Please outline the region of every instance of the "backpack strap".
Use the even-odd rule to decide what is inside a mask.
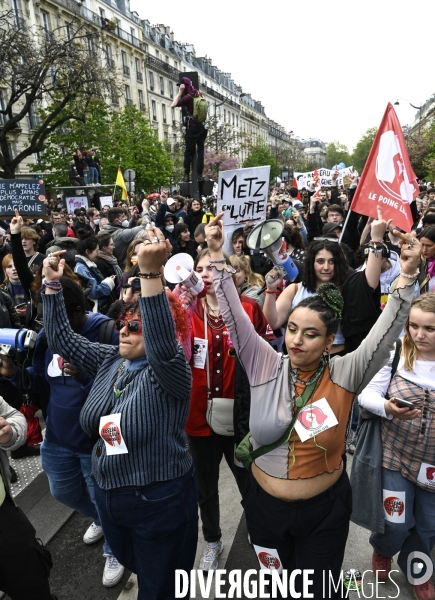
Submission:
[[[101,323],[99,328],[98,343],[108,345],[111,343],[111,338],[114,327],[114,319],[107,319]]]
[[[391,367],[392,371],[391,375],[391,379],[393,378],[397,370],[400,359],[402,346],[402,341],[400,338],[396,341],[396,345],[395,352]]]

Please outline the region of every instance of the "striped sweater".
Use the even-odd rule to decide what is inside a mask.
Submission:
[[[129,454],[107,456],[104,443],[100,437],[92,452],[93,475],[101,488],[110,489],[128,486],[143,486],[156,481],[166,481],[185,474],[191,465],[192,461],[185,442],[184,429],[188,414],[191,385],[191,373],[181,348],[176,341],[174,324],[165,291],[157,295],[140,299],[144,339],[149,366],[135,371],[124,369],[118,380],[118,371],[123,361],[116,347],[94,343],[73,332],[70,326],[65,309],[62,292],[52,295],[42,294],[45,330],[50,348],[95,380],[81,413],[80,420],[82,428],[90,435],[98,434],[100,417],[122,412],[121,429]],[[113,388],[116,380],[118,389],[127,388],[117,400]]]

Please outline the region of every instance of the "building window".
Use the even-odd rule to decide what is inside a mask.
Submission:
[[[42,24],[43,30],[44,28],[45,37],[48,38],[50,33],[50,29],[49,14],[43,11],[41,11],[41,16]]]
[[[178,69],[178,62],[174,60],[174,68],[177,69]]]
[[[129,85],[125,85],[125,100],[127,105],[132,105],[133,103],[131,96],[130,86]]]
[[[99,10],[100,16],[102,20],[105,19],[105,11],[104,9],[100,7]]]
[[[172,108],[171,110],[172,122],[174,126],[176,123],[176,117],[175,108]]]
[[[162,104],[162,113],[163,123],[167,123],[166,109],[166,105],[164,104]]]
[[[135,58],[136,71],[136,75],[137,81],[143,82],[143,76],[141,70],[141,62],[139,58]]]
[[[232,114],[232,124],[234,127],[235,123],[235,116],[233,112]]]
[[[93,40],[91,35],[88,35],[87,38],[87,46],[88,52],[91,56],[92,55],[94,51],[93,44]]]
[[[165,91],[164,86],[164,81],[163,77],[159,77],[160,89],[161,94],[164,95]]]
[[[143,45],[145,53],[148,53],[149,51],[148,43],[147,45],[146,43]]]
[[[155,54],[157,59],[161,58],[160,57],[160,54],[158,50],[155,50]]]
[[[157,114],[156,103],[153,99],[152,102],[152,117],[154,121],[157,121]]]
[[[166,130],[164,133],[164,137],[165,141],[169,141],[169,134]]]
[[[33,131],[33,130],[37,129],[39,122],[39,120],[35,110],[34,104],[32,104],[29,109],[28,118],[29,116],[29,129]]]
[[[151,72],[149,72],[149,80],[150,90],[153,91],[154,89],[154,74]]]
[[[143,94],[142,90],[139,89],[138,91],[139,107],[141,111],[145,111],[146,108],[145,105],[143,98]]]
[[[226,109],[224,109],[224,122],[226,122]]]
[[[0,112],[0,123],[1,125],[5,124],[8,118],[6,112],[7,109],[6,92],[5,90],[0,90]]]
[[[169,94],[170,98],[173,98],[174,97],[173,88],[173,83],[171,80],[169,83]]]
[[[121,51],[122,64],[123,68],[123,74],[127,76],[131,75],[130,74],[130,69],[128,65],[128,61],[127,54],[123,51]]]
[[[134,45],[134,42],[136,38],[136,32],[134,28],[130,28],[130,30],[132,42]]]

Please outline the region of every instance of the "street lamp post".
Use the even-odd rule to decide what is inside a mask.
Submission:
[[[424,105],[418,106],[416,106],[412,104],[409,100],[402,98],[399,99],[404,100],[411,106],[411,107],[417,110],[419,110],[419,134],[420,136],[421,126],[421,117],[422,113],[421,113],[423,106]],[[398,98],[394,104],[395,106],[400,105],[399,100]]]

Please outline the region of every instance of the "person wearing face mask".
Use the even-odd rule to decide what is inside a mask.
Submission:
[[[175,218],[173,214],[169,212],[165,214],[164,221],[164,226],[160,228],[165,237],[165,239],[168,239],[173,245],[174,238],[173,234],[175,226]]]
[[[89,221],[89,222],[88,226],[92,229],[93,235],[97,235],[99,232],[100,213],[99,212],[96,208],[90,208],[87,212],[87,217]]]
[[[139,237],[143,237],[146,235],[145,228],[147,223],[145,219],[142,226],[129,227],[129,222],[122,208],[111,208],[108,212],[108,217],[109,223],[100,227],[100,232],[110,233],[115,246],[114,251],[114,255],[121,269],[124,269],[126,260],[126,253],[130,242]]]

